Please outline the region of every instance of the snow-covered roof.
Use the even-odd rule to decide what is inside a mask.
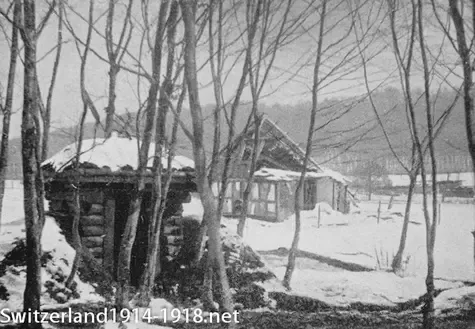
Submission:
[[[295,171],[284,170],[278,169],[268,168],[264,167],[254,173],[254,177],[260,177],[265,178],[269,180],[284,181],[292,181],[298,179],[302,173]],[[323,172],[307,172],[306,175],[307,178],[325,178],[323,177],[331,178],[335,180],[344,184],[347,184],[350,180],[341,174],[336,172],[332,170],[322,168]]]
[[[323,171],[323,173],[328,175],[328,177],[331,177],[336,180],[345,183],[349,183],[353,181],[348,177],[338,172],[328,168],[320,166],[320,167]]]
[[[125,167],[137,169],[138,163],[138,143],[136,138],[123,138],[118,136],[117,133],[113,133],[108,139],[99,138],[83,140],[81,148],[80,163],[93,164],[99,168],[108,167],[112,171],[117,171]],[[67,146],[50,158],[43,162],[42,166],[50,165],[56,172],[61,172],[72,163],[76,155],[78,145],[74,143]],[[172,161],[172,170],[181,170],[187,168],[194,168],[194,161],[184,156],[176,155]],[[153,159],[155,148],[153,142],[150,147],[149,154],[148,167],[152,167]],[[166,152],[162,158],[162,165],[167,170],[167,162],[168,158]]]

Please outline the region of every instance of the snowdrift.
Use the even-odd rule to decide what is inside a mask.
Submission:
[[[54,219],[50,217],[46,217],[42,240],[43,253],[42,258],[42,297],[41,304],[43,308],[48,308],[73,304],[99,303],[104,302],[104,298],[95,292],[95,287],[76,277],[71,289],[66,288],[64,283],[71,270],[75,253],[73,249],[66,241]],[[0,235],[0,240],[10,242],[1,245],[0,252],[0,309],[7,309],[12,312],[23,310],[23,295],[26,279],[26,265],[23,223],[9,226]]]

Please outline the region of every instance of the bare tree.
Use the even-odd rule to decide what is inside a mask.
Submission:
[[[233,311],[233,304],[229,284],[226,272],[220,237],[220,221],[218,215],[216,201],[208,181],[204,143],[203,119],[198,88],[196,57],[196,34],[195,23],[196,5],[188,1],[180,1],[184,25],[185,45],[185,73],[188,89],[190,110],[192,119],[193,133],[193,151],[195,163],[196,179],[198,189],[204,209],[204,219],[208,228],[208,256],[212,261],[213,266],[218,274],[221,294],[221,308],[225,311]]]
[[[55,59],[53,64],[53,68],[45,106],[40,102],[40,106],[43,124],[42,144],[41,153],[41,159],[42,161],[46,160],[48,156],[49,146],[49,134],[51,123],[51,117],[52,103],[55,86],[61,57],[63,40],[63,33],[62,29],[63,25],[63,15],[64,9],[63,2],[64,1],[60,0],[58,4],[58,16],[57,39]],[[40,89],[38,83],[38,91]]]
[[[392,39],[393,50],[398,67],[400,81],[404,96],[404,103],[406,110],[406,118],[410,133],[411,143],[411,147],[410,164],[405,164],[402,158],[396,152],[382,123],[380,124],[392,153],[402,167],[407,173],[409,177],[409,183],[407,199],[405,208],[403,225],[398,250],[392,262],[392,268],[395,273],[402,271],[402,264],[410,218],[410,213],[417,177],[420,173],[421,169],[421,159],[417,150],[417,146],[412,129],[411,117],[409,114],[410,107],[414,108],[419,98],[413,102],[412,97],[408,99],[408,94],[413,92],[407,89],[410,85],[411,65],[413,61],[413,54],[414,44],[416,40],[416,27],[414,23],[409,26],[410,31],[407,40],[408,51],[405,59],[400,44],[401,40],[397,33],[396,20],[398,9],[394,1],[388,1],[390,31]],[[452,102],[434,123],[434,131],[432,137],[435,140],[442,130],[459,97],[458,91]],[[426,135],[422,141],[422,145],[424,158],[430,148],[429,145],[430,136]],[[415,14],[411,9],[409,13],[414,16]],[[377,113],[376,109],[373,105],[373,110]],[[435,98],[434,104],[437,102]],[[433,70],[436,69],[434,65]]]
[[[166,207],[168,190],[173,174],[172,163],[175,151],[175,146],[177,137],[179,114],[181,111],[185,93],[185,89],[183,89],[177,107],[177,116],[174,121],[170,145],[167,143],[166,128],[166,124],[168,109],[174,86],[173,75],[176,64],[175,60],[176,30],[179,7],[178,2],[174,0],[170,7],[170,11],[167,23],[167,43],[168,47],[166,72],[160,92],[158,110],[158,115],[155,136],[155,151],[152,172],[154,177],[152,191],[152,209],[149,228],[149,233],[147,257],[146,264],[141,284],[139,296],[138,300],[140,305],[148,305],[155,281],[156,275],[160,273],[161,267],[159,255],[160,255],[160,239],[163,215]],[[166,177],[162,183],[162,176],[164,173],[164,169],[162,165],[162,159],[167,150],[168,156],[166,171]]]
[[[319,17],[319,32],[317,48],[313,74],[312,101],[312,106],[310,116],[309,130],[308,131],[306,149],[300,177],[295,192],[295,231],[291,247],[289,251],[288,262],[283,281],[283,286],[290,290],[290,284],[295,266],[296,255],[298,250],[298,246],[300,238],[300,228],[301,224],[300,215],[300,200],[305,179],[308,163],[311,156],[312,148],[313,133],[315,128],[315,123],[318,105],[318,93],[321,81],[320,78],[324,37],[325,21],[327,13],[327,1],[323,0]]]
[[[469,152],[472,160],[473,171],[475,176],[475,135],[474,131],[475,123],[475,113],[473,97],[473,82],[474,60],[472,46],[473,48],[473,36],[469,46],[467,42],[467,30],[471,30],[467,26],[466,20],[461,13],[458,0],[449,0],[449,12],[455,27],[456,38],[454,38],[450,35],[449,30],[445,29],[444,30],[454,45],[462,63],[463,77],[463,93],[464,105],[465,125]],[[471,32],[475,27],[475,7],[472,3],[472,21]],[[433,0],[432,2],[434,10],[437,14],[435,3]],[[456,39],[456,44],[454,41]]]
[[[5,188],[5,182],[8,165],[10,125],[10,120],[13,108],[13,101],[15,81],[15,75],[18,53],[19,53],[18,30],[21,23],[21,4],[19,1],[15,1],[14,5],[12,30],[10,52],[9,72],[7,82],[7,88],[5,98],[5,103],[0,105],[3,116],[2,129],[2,134],[0,148],[0,226],[1,226],[3,203]]]
[[[254,125],[254,134],[252,152],[248,175],[243,193],[242,209],[237,229],[237,233],[242,237],[244,233],[245,223],[247,217],[253,177],[257,167],[257,161],[263,146],[263,142],[260,138],[261,117],[259,114],[258,107],[262,92],[273,66],[278,50],[282,47],[282,43],[294,32],[295,26],[300,26],[305,19],[292,21],[289,27],[287,24],[294,2],[290,0],[286,2],[281,2],[277,9],[273,12],[271,5],[271,1],[258,2],[254,10],[252,3],[248,2],[247,5],[248,30],[254,34],[248,34],[248,48],[246,61],[248,66],[251,95],[252,101],[251,114]],[[256,31],[256,25],[259,20],[259,15],[262,15],[260,34],[257,38],[256,55],[253,54],[253,43]],[[283,16],[279,23],[274,27],[271,23],[275,12]],[[270,45],[266,44],[266,40],[271,39],[268,31],[272,30],[278,27],[278,32],[274,39],[270,41]],[[280,11],[281,5],[285,5],[283,13]],[[251,15],[255,12],[254,17]]]
[[[83,104],[83,110],[78,127],[76,153],[73,165],[74,165],[74,170],[79,171],[80,165],[80,157],[82,150],[82,145],[84,130],[84,125],[89,106],[90,106],[86,97],[87,93],[85,84],[86,79],[85,74],[88,54],[91,41],[93,21],[94,1],[91,0],[89,6],[89,22],[87,32],[86,42],[82,55],[79,51],[79,47],[77,43],[79,54],[81,58],[80,75],[80,86]],[[79,267],[82,257],[82,250],[83,248],[79,232],[79,228],[81,216],[80,191],[80,186],[79,175],[77,175],[77,180],[73,186],[74,190],[73,204],[72,206],[74,217],[73,215],[72,234],[72,243],[76,252],[71,271],[66,281],[66,286],[70,287],[74,280],[75,275]]]
[[[113,121],[116,110],[115,104],[116,94],[117,76],[121,68],[120,65],[126,52],[129,43],[132,37],[132,32],[133,28],[131,16],[133,0],[129,0],[128,4],[126,8],[126,13],[120,34],[119,40],[115,44],[113,31],[114,23],[114,13],[117,0],[109,0],[105,32],[105,37],[109,68],[108,103],[106,109],[105,132],[105,136],[109,137],[112,131],[113,125]]]
[[[38,124],[39,108],[36,84],[36,46],[37,36],[35,15],[36,15],[35,0],[23,0],[24,25],[21,31],[24,47],[24,94],[22,120],[22,153],[23,169],[24,203],[26,234],[27,263],[26,284],[24,296],[24,311],[40,311],[41,285],[41,237],[42,225],[41,220],[44,215],[44,209],[38,208],[38,198],[40,194],[36,184],[39,173],[39,158],[38,141],[40,137],[40,128]],[[36,328],[41,328],[41,323],[30,323],[27,327]]]
[[[362,67],[354,61],[359,57],[359,46],[351,36],[355,23],[354,14],[372,3],[368,1],[360,2],[355,6],[343,7],[349,2],[343,1],[334,2],[321,2],[313,5],[319,15],[313,17],[319,30],[316,38],[313,33],[309,35],[316,48],[310,52],[309,60],[305,61],[300,69],[306,69],[311,65],[313,69],[313,84],[309,88],[312,96],[312,100],[309,111],[310,117],[306,148],[301,170],[301,176],[297,184],[294,197],[295,209],[295,231],[288,259],[288,263],[283,283],[290,290],[290,284],[295,265],[295,258],[297,253],[300,236],[301,221],[300,216],[301,205],[306,172],[309,170],[308,165],[311,159],[312,151],[316,144],[315,133],[347,114],[355,106],[345,105],[341,111],[335,111],[332,106],[323,106],[318,103],[319,93],[336,81],[344,79],[358,71]],[[364,134],[350,143],[344,150],[347,151],[364,136]],[[375,17],[369,16],[368,20],[372,21]],[[317,125],[317,114],[320,120]],[[355,104],[361,101],[356,99]],[[372,126],[368,131],[374,130]],[[306,31],[313,31],[312,28]],[[334,35],[339,35],[335,39]],[[369,46],[367,44],[363,49]]]
[[[137,170],[137,175],[136,190],[131,199],[129,213],[121,242],[121,248],[119,253],[118,272],[118,287],[116,295],[116,304],[122,308],[129,308],[130,274],[130,265],[132,249],[136,236],[137,226],[141,208],[148,162],[150,145],[152,141],[156,123],[157,111],[157,100],[160,84],[163,36],[165,30],[167,13],[169,5],[169,1],[163,1],[160,5],[154,47],[152,53],[152,79],[148,93],[147,104],[145,111],[146,115],[145,127],[139,153],[139,162]]]
[[[393,32],[393,45],[399,70],[408,113],[408,119],[410,123],[412,139],[414,144],[418,160],[413,168],[416,176],[420,169],[422,182],[423,204],[423,210],[426,226],[426,243],[428,267],[426,281],[427,292],[426,299],[426,303],[424,307],[424,319],[423,324],[424,328],[434,328],[434,248],[436,232],[437,218],[437,182],[436,177],[437,171],[434,147],[433,143],[435,138],[434,127],[434,122],[432,117],[433,105],[430,96],[430,80],[426,46],[423,37],[423,6],[421,1],[417,1],[411,0],[411,36],[409,40],[409,45],[406,62],[403,61],[398,41]],[[425,160],[424,140],[421,137],[421,128],[416,119],[415,103],[411,89],[411,81],[412,67],[415,60],[414,45],[417,40],[419,41],[420,54],[423,68],[425,108],[426,118],[425,126],[427,127],[427,146],[429,151],[432,182],[430,192],[427,180],[427,172]],[[432,214],[429,214],[428,195],[431,194],[432,200]],[[390,8],[394,8],[394,4],[390,3]]]
[[[422,63],[424,79],[425,110],[426,116],[428,148],[429,150],[431,174],[431,190],[427,192],[427,186],[424,160],[424,151],[421,144],[416,141],[416,145],[421,159],[421,167],[423,198],[423,206],[426,228],[427,270],[426,282],[427,296],[426,303],[424,309],[423,328],[428,329],[435,328],[434,301],[435,296],[434,273],[435,266],[434,257],[434,251],[436,235],[438,213],[437,180],[437,169],[434,142],[434,130],[433,111],[431,97],[429,67],[427,55],[427,49],[424,40],[424,32],[423,5],[422,0],[418,0],[417,4],[419,41]],[[432,214],[429,214],[429,209],[427,197],[431,192],[432,200]]]
[[[408,166],[402,161],[391,140],[377,109],[370,90],[368,80],[367,61],[362,51],[360,52],[364,71],[365,84],[370,101],[371,107],[376,117],[385,139],[392,154],[407,173],[409,177],[409,184],[400,241],[398,250],[391,264],[394,272],[397,273],[402,270],[402,264],[409,225],[411,207],[416,183],[416,179],[420,169],[419,163],[420,161],[416,148],[409,115],[406,116],[411,138],[411,150],[410,165]],[[397,10],[394,2],[388,0],[389,22],[394,52],[398,65],[399,71],[408,73],[412,61],[412,57],[409,58],[406,65],[399,49],[399,39],[397,35],[396,24],[396,16]],[[409,56],[411,56],[415,38],[415,26],[410,27],[408,46],[409,50]],[[404,81],[405,76],[401,72],[401,84],[404,91]],[[360,17],[359,22],[364,21]],[[407,109],[407,97],[406,99],[406,106]],[[355,31],[357,39],[359,38]]]

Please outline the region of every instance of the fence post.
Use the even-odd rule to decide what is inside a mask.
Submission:
[[[380,222],[381,206],[381,200],[379,200],[379,202],[377,214],[377,224],[381,223]]]
[[[441,220],[441,202],[438,202],[438,212],[437,210],[438,216],[438,223],[440,226]]]
[[[317,227],[320,228],[321,218],[321,208],[319,203],[318,208],[318,218]]]
[[[387,210],[388,209],[389,211],[392,207],[393,205],[393,201],[394,197],[393,194],[390,198],[388,206]]]

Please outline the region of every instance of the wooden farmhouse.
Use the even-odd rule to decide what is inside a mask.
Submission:
[[[46,180],[46,197],[49,202],[50,213],[57,221],[65,233],[67,239],[71,239],[71,226],[74,214],[73,194],[75,189],[79,188],[81,209],[80,232],[82,242],[113,276],[115,276],[121,239],[129,211],[129,205],[132,193],[136,188],[136,169],[138,161],[138,144],[136,139],[122,138],[115,134],[107,139],[83,140],[79,171],[73,168],[73,162],[76,155],[76,144],[69,145],[42,164]],[[194,180],[194,163],[191,159],[181,156],[175,156],[172,162],[172,179],[167,197],[167,207],[164,214],[162,231],[165,241],[164,256],[174,257],[178,251],[183,237],[181,216],[182,204],[190,201],[190,192],[196,191]],[[143,204],[132,254],[131,278],[133,282],[138,279],[143,271],[146,256],[148,227],[150,219],[151,189],[152,175],[149,169],[146,179],[146,191],[143,197]],[[152,167],[154,148],[152,144],[150,152],[148,167]],[[167,155],[162,158],[163,167],[167,168]]]
[[[265,117],[261,121],[259,132],[259,155],[251,189],[250,203],[248,211],[249,217],[270,221],[279,222],[288,218],[294,211],[295,191],[303,164],[305,152],[284,132],[272,121]],[[308,164],[302,196],[299,199],[303,210],[311,210],[315,208],[317,203],[325,202],[335,210],[345,213],[349,212],[348,193],[348,179],[340,174],[320,166],[311,158]],[[224,204],[223,214],[229,216],[238,216],[241,211],[243,192],[248,175],[252,153],[252,147],[254,139],[254,128],[250,128],[250,133],[243,136],[241,144],[234,153],[231,163],[231,173]],[[214,183],[214,189],[216,196],[220,183]]]

